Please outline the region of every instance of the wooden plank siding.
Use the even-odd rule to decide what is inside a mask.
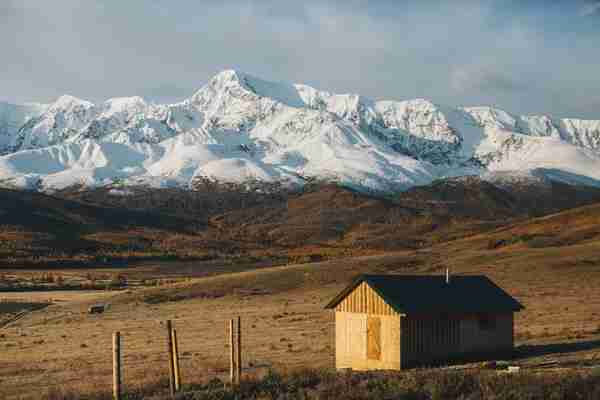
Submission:
[[[507,314],[488,314],[484,317],[494,320],[493,325],[487,328],[482,328],[479,320],[483,315],[471,314],[461,314],[448,316],[422,315],[412,315],[402,318],[401,327],[402,336],[401,341],[401,349],[402,367],[424,366],[449,362],[450,360],[467,356],[479,354],[510,352],[513,347],[513,316],[511,312]]]
[[[384,369],[400,369],[400,360],[401,316],[397,313],[367,284],[362,282],[336,306],[336,368],[351,368],[357,370]]]
[[[335,307],[335,311],[342,312],[360,313],[376,315],[398,315],[393,308],[384,301],[369,285],[363,282],[350,293]]]
[[[336,368],[340,369],[349,368],[356,370],[368,370],[381,369],[400,370],[400,346],[401,328],[400,316],[370,316],[360,313],[336,312]]]
[[[481,315],[474,315],[466,316],[461,319],[460,328],[461,344],[460,349],[462,354],[491,353],[495,353],[507,351],[512,351],[513,347],[514,328],[513,313],[505,313],[503,314],[489,314],[485,317],[493,320],[493,324],[487,327],[483,327],[480,322]]]
[[[381,319],[377,317],[368,316],[367,321],[367,359],[372,360],[380,360],[382,351],[381,328]]]
[[[401,349],[402,355],[403,367],[446,359],[448,357],[460,353],[460,320],[445,317],[431,318],[419,318],[407,317],[402,319],[402,344]]]

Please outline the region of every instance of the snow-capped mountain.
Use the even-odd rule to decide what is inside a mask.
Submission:
[[[301,184],[311,178],[335,181],[358,188],[376,190],[400,190],[444,177],[471,175],[491,177],[495,174],[535,175],[542,171],[562,179],[595,184],[600,181],[600,121],[552,118],[548,116],[516,116],[492,107],[446,107],[421,99],[402,101],[376,101],[354,94],[333,94],[304,85],[269,82],[237,71],[228,70],[218,74],[192,96],[181,103],[165,105],[150,104],[138,97],[111,99],[99,105],[65,95],[50,105],[17,106],[0,104],[0,155],[0,185],[49,189],[81,184],[87,186],[113,184],[190,185],[196,178],[237,183],[252,180]]]
[[[8,148],[16,134],[25,122],[42,114],[47,107],[46,105],[36,104],[16,105],[0,102],[0,155]]]

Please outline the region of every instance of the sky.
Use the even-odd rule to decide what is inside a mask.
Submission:
[[[64,93],[97,102],[113,97],[138,95],[155,102],[175,102],[190,96],[219,71],[232,68],[269,80],[303,83],[325,90],[341,93],[358,93],[374,99],[395,99],[425,98],[441,104],[459,106],[492,105],[514,113],[600,119],[600,0],[553,1],[549,0],[414,1],[402,0],[305,0],[231,0],[102,0],[0,0],[0,102],[50,102]]]

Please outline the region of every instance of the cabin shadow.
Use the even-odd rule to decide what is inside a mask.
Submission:
[[[523,345],[517,346],[514,350],[514,359],[517,359],[542,356],[556,354],[565,354],[596,349],[600,349],[600,339],[594,340],[575,342],[564,342],[544,344],[534,345]]]
[[[527,358],[558,354],[565,354],[600,349],[600,339],[595,340],[574,342],[565,342],[542,344],[516,346],[513,351],[506,351],[475,353],[467,354],[460,356],[450,357],[444,360],[421,362],[412,363],[408,368],[426,368],[456,366],[477,362],[491,362],[494,360],[512,360],[516,361]]]

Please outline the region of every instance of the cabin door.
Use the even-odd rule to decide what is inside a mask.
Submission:
[[[382,351],[381,340],[381,319],[377,317],[368,316],[367,321],[367,360],[380,360]]]

